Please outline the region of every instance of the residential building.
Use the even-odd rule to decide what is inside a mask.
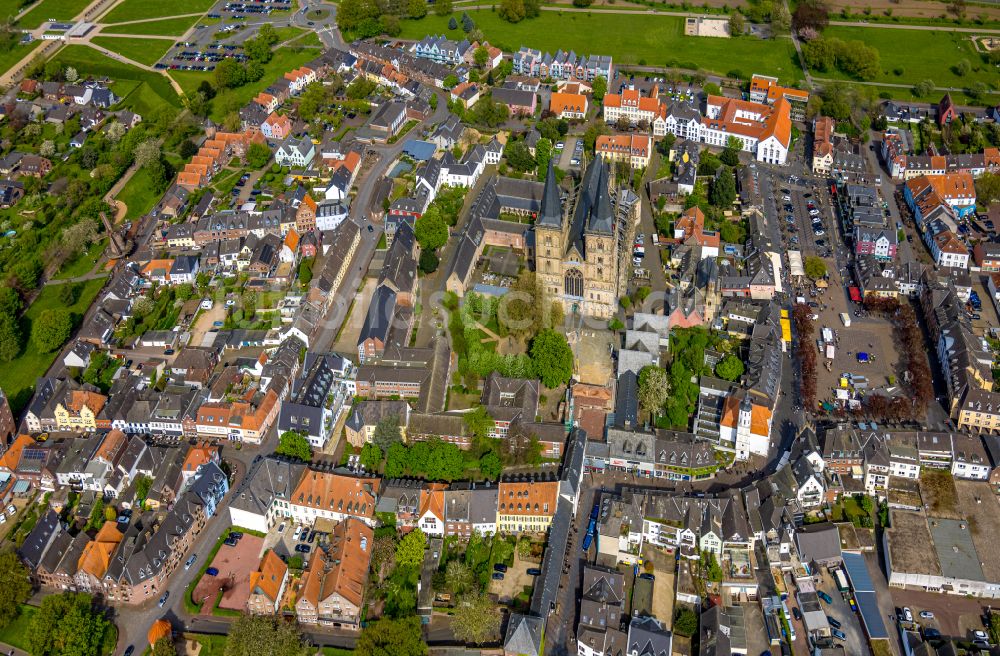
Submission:
[[[246,604],[246,609],[249,614],[273,616],[277,611],[283,599],[288,581],[288,568],[284,561],[272,550],[268,550],[264,554],[256,571],[251,572],[249,585],[250,591]]]
[[[356,519],[349,518],[334,526],[327,547],[318,547],[303,578],[295,605],[297,620],[304,624],[315,624],[337,628],[360,628],[360,620],[374,539],[374,531],[370,526]]]
[[[549,109],[550,113],[560,118],[573,119],[585,119],[588,111],[588,101],[585,95],[577,93],[565,93],[553,92],[550,97]]]
[[[275,162],[280,166],[289,166],[295,168],[308,168],[312,163],[315,156],[315,146],[311,140],[307,137],[302,138],[288,137],[277,148],[274,155]]]
[[[374,525],[375,495],[380,483],[379,478],[363,478],[311,470],[306,471],[294,489],[290,499],[290,508],[292,519],[301,523],[311,525],[320,520],[342,521],[349,517],[354,517],[370,525]]]
[[[809,97],[809,93],[803,90],[780,86],[776,77],[754,74],[751,79],[749,93],[749,100],[753,102],[774,105],[780,97],[790,102],[793,120],[802,120],[805,116],[805,112]]]
[[[504,481],[499,482],[498,507],[498,530],[503,533],[519,533],[523,532],[544,533],[548,528],[556,511],[557,502],[559,495],[559,481]]]
[[[652,140],[648,135],[636,134],[618,134],[616,135],[600,135],[595,142],[596,154],[602,156],[606,161],[622,162],[627,164],[634,169],[644,168],[648,166],[651,154]]]

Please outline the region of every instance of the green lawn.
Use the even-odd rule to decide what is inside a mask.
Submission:
[[[276,50],[271,61],[265,65],[263,77],[259,81],[232,90],[221,92],[212,104],[211,119],[221,123],[225,116],[225,105],[240,108],[274,81],[276,77],[297,67],[315,58],[318,53],[313,49],[303,49],[291,47]],[[187,94],[193,93],[204,79],[212,82],[212,73],[193,71],[173,71],[172,76]]]
[[[122,34],[147,35],[181,36],[193,25],[199,21],[198,17],[190,16],[186,17],[170,18],[160,20],[106,27],[104,31],[111,33]]]
[[[522,45],[554,53],[560,48],[583,54],[611,55],[617,64],[645,64],[653,66],[672,66],[705,70],[722,74],[738,70],[746,77],[754,72],[779,76],[786,84],[800,80],[802,76],[790,39],[762,40],[750,37],[731,39],[683,36],[683,18],[674,16],[565,13],[543,11],[539,17],[512,24],[501,20],[497,13],[487,10],[467,12],[490,41],[506,51],[515,51]],[[429,34],[444,34],[452,38],[460,38],[461,32],[447,30],[448,17],[429,16],[418,21],[402,20],[402,38],[417,39]]]
[[[967,87],[978,80],[995,85],[997,78],[995,70],[991,72],[975,51],[967,34],[930,30],[915,30],[830,26],[824,32],[824,36],[861,41],[879,50],[882,74],[873,81],[906,84],[914,84],[925,79],[931,79],[939,87]],[[956,74],[950,69],[963,59],[968,59],[973,66],[981,69],[963,77]],[[814,72],[817,76],[847,79],[844,75],[836,71]],[[902,69],[901,76],[894,73],[896,68]]]
[[[51,18],[60,21],[68,21],[74,18],[90,4],[91,0],[42,0],[17,23],[20,28],[36,28]]]
[[[40,353],[30,340],[30,329],[31,321],[36,318],[45,310],[66,307],[59,299],[60,285],[46,286],[25,313],[22,322],[25,348],[19,357],[0,367],[0,386],[18,406],[15,412],[29,399],[21,396],[30,396],[27,391],[33,388],[37,378],[44,375],[59,352]],[[82,288],[76,303],[67,309],[82,316],[106,282],[104,277],[82,283]]]
[[[165,102],[178,108],[182,105],[180,99],[164,76],[155,72],[147,71],[116,61],[89,47],[82,45],[68,45],[58,52],[54,59],[66,66],[73,65],[81,76],[93,75],[98,76],[106,76],[117,81],[138,81],[144,83],[142,103],[148,110]],[[141,109],[134,105],[131,96],[123,103],[141,114]],[[141,87],[132,93],[138,92]]]
[[[21,604],[20,607],[20,613],[12,622],[0,631],[0,641],[17,648],[26,651],[28,645],[29,625],[32,618],[37,611],[36,607]]]
[[[74,259],[64,262],[55,278],[60,280],[73,278],[89,274],[99,260],[108,243],[106,238],[92,245],[88,250],[79,253]]]
[[[155,2],[148,0],[125,0],[104,17],[101,22],[108,23],[116,23],[153,18],[176,16],[186,14],[205,12],[214,4],[216,0],[170,0],[166,2]]]
[[[119,54],[133,61],[150,66],[159,61],[173,45],[174,42],[163,39],[126,38],[118,37],[97,36],[92,39],[93,43]]]
[[[36,41],[35,43],[23,45],[19,44],[7,51],[0,54],[0,72],[6,71],[13,66],[18,63],[38,45]]]
[[[126,203],[127,209],[125,220],[132,220],[147,214],[153,207],[162,194],[154,191],[148,172],[144,169],[140,169],[133,175],[118,194],[116,199]]]

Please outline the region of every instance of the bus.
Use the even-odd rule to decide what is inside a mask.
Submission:
[[[839,569],[834,570],[834,576],[837,586],[838,590],[843,593],[849,592],[849,588],[846,576],[843,570],[838,568]]]

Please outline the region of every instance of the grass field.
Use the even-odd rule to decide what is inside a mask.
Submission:
[[[171,18],[153,21],[109,26],[104,31],[117,34],[181,36],[198,21],[198,17],[194,16],[187,17]]]
[[[0,54],[0,72],[6,71],[17,63],[27,55],[38,45],[37,42],[25,45],[17,45],[7,51]]]
[[[131,220],[144,215],[151,210],[161,195],[155,192],[152,187],[148,172],[144,169],[139,169],[129,180],[115,198],[125,203],[128,209],[124,220]]]
[[[0,386],[11,399],[23,402],[21,397],[24,391],[33,387],[38,377],[44,375],[58,354],[58,350],[51,353],[40,353],[30,340],[30,325],[32,320],[36,318],[45,310],[66,307],[59,299],[60,285],[52,285],[44,288],[25,313],[22,325],[25,331],[24,338],[25,348],[19,357],[0,367]],[[82,316],[86,311],[105,283],[105,277],[81,283],[81,291],[76,303],[67,309]]]
[[[92,75],[108,77],[119,82],[136,81],[144,83],[132,92],[124,103],[142,115],[141,107],[150,110],[165,102],[179,108],[181,104],[180,99],[164,76],[116,61],[89,47],[81,45],[69,45],[62,49],[54,58],[65,66],[74,66],[82,76]],[[132,95],[137,95],[134,101]],[[141,96],[136,94],[141,91]]]
[[[611,55],[617,64],[644,64],[654,66],[672,66],[705,70],[723,74],[738,70],[748,77],[753,72],[775,75],[788,84],[803,77],[790,39],[762,40],[750,37],[727,39],[683,36],[683,18],[675,16],[541,12],[539,17],[512,24],[501,20],[494,11],[479,10],[467,12],[490,41],[506,51],[515,51],[523,45],[554,53],[559,49],[572,50],[579,54]],[[448,17],[429,16],[418,21],[402,20],[402,38],[417,39],[429,34],[444,34],[451,38],[460,38],[461,32],[447,30]]]
[[[152,18],[166,17],[194,13],[205,12],[214,4],[216,0],[170,0],[166,2],[155,2],[148,0],[126,0],[102,18],[101,22],[114,23]]]
[[[63,263],[63,264],[54,278],[61,280],[73,278],[86,275],[91,271],[99,260],[108,243],[108,239],[104,239],[92,245],[86,251],[82,251],[74,258]]]
[[[931,30],[916,30],[831,26],[824,30],[824,36],[861,41],[879,50],[882,74],[873,81],[908,84],[914,84],[925,79],[931,79],[939,87],[968,87],[976,81],[996,84],[996,70],[991,72],[974,49],[968,34]],[[950,69],[963,59],[968,59],[973,66],[981,69],[963,77],[956,74]],[[847,79],[841,73],[829,71],[815,74],[826,77]],[[894,73],[896,68],[903,70],[901,76]]]
[[[119,54],[133,61],[150,66],[160,60],[173,45],[172,41],[161,39],[144,39],[140,37],[131,38],[97,36],[92,39],[93,43]]]
[[[303,49],[289,47],[276,50],[271,61],[265,65],[263,77],[255,83],[220,93],[212,104],[212,112],[210,118],[220,123],[225,117],[224,105],[228,104],[237,108],[242,106],[274,81],[276,77],[315,58],[318,54],[315,49]],[[212,81],[212,72],[173,71],[172,76],[187,94],[194,92],[203,80]]]
[[[71,20],[90,4],[90,0],[42,0],[17,23],[20,28],[36,28],[51,18],[61,22]]]
[[[32,618],[37,611],[36,607],[20,604],[20,614],[9,624],[0,631],[0,641],[7,644],[25,651],[28,645],[29,625]]]

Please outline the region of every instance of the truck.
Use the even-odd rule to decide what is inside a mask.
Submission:
[[[825,355],[827,359],[833,360],[835,357],[835,344],[827,344],[825,350]]]
[[[845,312],[846,313],[840,313],[840,318],[842,322],[845,327],[851,327],[851,319],[849,315]]]
[[[849,592],[849,588],[846,576],[843,570],[838,568],[839,569],[834,570],[834,577],[839,591],[843,593]]]
[[[654,246],[658,246],[659,244],[659,238],[658,233],[655,232],[651,234],[651,242]]]

